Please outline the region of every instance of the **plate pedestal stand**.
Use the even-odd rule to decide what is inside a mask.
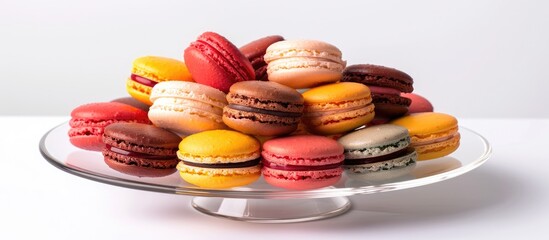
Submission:
[[[350,209],[351,205],[349,198],[345,197],[320,198],[310,199],[250,199],[228,198],[198,197],[194,197],[192,201],[192,206],[197,210],[208,215],[235,220],[260,223],[288,223],[309,221],[323,219],[337,216],[346,212]]]

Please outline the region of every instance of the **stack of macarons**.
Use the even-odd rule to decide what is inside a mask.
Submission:
[[[118,172],[140,176],[163,176],[178,171],[182,179],[191,184],[206,188],[227,188],[248,185],[263,176],[266,182],[276,187],[299,190],[327,187],[338,182],[344,172],[359,179],[391,178],[407,174],[417,161],[438,158],[451,153],[460,145],[456,119],[447,114],[433,113],[432,104],[420,95],[413,93],[413,80],[408,74],[393,68],[369,64],[347,65],[339,48],[323,41],[286,39],[278,34],[251,41],[239,48],[225,37],[215,32],[206,32],[201,34],[183,50],[181,60],[150,55],[135,59],[125,86],[131,98],[118,98],[110,102],[79,106],[72,113],[70,140],[77,147],[88,150],[102,151],[106,164]]]

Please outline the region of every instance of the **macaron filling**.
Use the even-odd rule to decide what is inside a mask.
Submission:
[[[312,171],[327,170],[337,168],[341,166],[341,162],[337,163],[330,164],[324,165],[287,165],[269,161],[265,159],[264,159],[262,163],[264,167],[265,167],[278,170],[293,171]]]
[[[308,112],[305,112],[304,115],[305,118],[309,118],[314,117],[312,118],[327,116],[336,114],[344,112],[348,112],[371,107],[374,104],[370,103],[368,103],[364,105],[360,105],[352,106],[347,108],[343,108],[332,110],[323,111],[317,110],[312,111]]]
[[[190,166],[204,168],[211,168],[215,169],[228,168],[243,168],[255,166],[259,164],[260,162],[260,158],[259,158],[251,160],[242,162],[218,163],[213,164],[205,163],[201,163],[186,161],[182,160],[183,164]]]
[[[379,146],[360,149],[345,149],[345,155],[346,159],[358,159],[370,156],[379,155],[385,152],[391,152],[400,151],[406,148],[410,143],[410,139],[407,135],[407,137],[401,139],[397,141],[392,143]]]
[[[446,136],[425,141],[417,142],[412,143],[412,146],[422,146],[439,143],[447,141],[459,136],[459,131],[458,133],[456,129],[456,132],[453,133]]]
[[[155,86],[158,82],[152,80],[135,74],[131,74],[130,79],[136,82],[146,86],[151,87],[151,88]]]
[[[228,107],[232,109],[241,111],[257,113],[262,114],[272,115],[282,117],[299,117],[303,114],[302,113],[290,112],[284,112],[280,111],[268,110],[257,108],[246,106],[233,104],[229,104]]]
[[[301,113],[303,112],[304,104],[301,102],[286,101],[263,99],[258,98],[236,93],[230,92],[227,96],[227,98],[231,104],[235,105],[250,106],[255,106],[256,108],[265,109],[282,108],[286,111],[283,112],[294,112]]]
[[[390,160],[404,156],[414,152],[413,148],[408,147],[397,151],[395,152],[379,156],[365,158],[359,159],[345,159],[344,164],[347,165],[358,165],[367,164],[385,161]]]
[[[344,168],[350,172],[347,173],[356,174],[362,174],[380,172],[393,170],[400,169],[405,169],[407,168],[411,170],[410,166],[411,167],[415,166],[417,159],[417,153],[412,147],[410,152],[409,150],[405,155],[396,158],[378,162],[362,164],[363,165],[344,165]],[[405,174],[409,172],[407,171],[403,172],[399,172],[399,174]],[[369,175],[364,175],[365,178]]]
[[[154,160],[172,160],[176,158],[176,155],[171,155],[165,156],[167,155],[161,156],[163,155],[154,155],[150,154],[142,153],[126,150],[112,146],[107,144],[106,149],[112,152],[129,157],[142,158]]]

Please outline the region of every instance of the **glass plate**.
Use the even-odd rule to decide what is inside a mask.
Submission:
[[[221,216],[233,219],[258,222],[291,222],[313,220],[337,215],[349,209],[350,203],[346,197],[357,194],[368,194],[398,190],[430,184],[458,176],[474,169],[484,163],[491,156],[491,147],[486,139],[479,134],[467,128],[460,126],[459,130],[461,135],[460,147],[451,155],[437,159],[418,162],[414,170],[406,176],[382,181],[359,181],[351,179],[344,175],[338,183],[331,187],[304,191],[285,190],[270,186],[261,178],[254,183],[246,186],[228,189],[207,189],[193,186],[183,181],[177,172],[167,176],[159,177],[139,177],[121,173],[110,168],[106,165],[100,152],[85,151],[71,145],[68,138],[68,121],[53,128],[44,135],[40,142],[40,151],[47,161],[59,169],[78,176],[100,182],[123,187],[157,192],[199,196],[193,200],[193,207],[202,212],[217,216]],[[272,216],[280,214],[277,199],[293,200],[297,210],[301,211],[311,205],[309,201],[315,198],[317,205],[310,207],[312,212],[308,212],[295,216]],[[249,208],[252,204],[255,210],[268,207],[274,208],[273,212],[264,209],[261,216]],[[239,203],[229,199],[242,199],[246,203]],[[221,211],[229,208],[229,213]],[[239,212],[233,210],[245,208]],[[285,206],[289,205],[286,200]]]

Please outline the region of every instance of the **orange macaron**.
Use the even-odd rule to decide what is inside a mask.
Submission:
[[[430,112],[412,114],[395,120],[390,123],[402,126],[408,129],[411,139],[411,146],[415,148],[418,154],[418,160],[428,160],[442,157],[450,154],[458,148],[460,143],[460,135],[458,131],[458,122],[456,118],[448,114],[431,112]]]
[[[345,82],[343,83],[336,83],[324,85],[310,89],[302,94],[305,101],[305,107],[304,111],[303,122],[307,131],[315,134],[324,135],[329,135],[347,132],[363,125],[372,120],[374,116],[374,107],[369,88],[363,84],[351,82]]]
[[[149,98],[152,89],[158,82],[174,80],[185,81],[192,81],[192,77],[185,64],[178,60],[164,57],[152,56],[144,56],[134,60],[130,76],[126,82],[126,88],[128,93],[137,100],[150,106],[152,103]]]

